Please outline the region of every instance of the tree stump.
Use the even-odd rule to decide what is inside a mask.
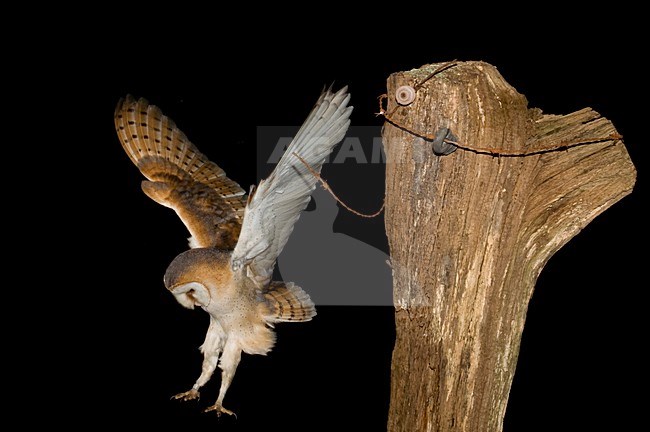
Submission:
[[[493,66],[482,62],[460,62],[423,82],[440,64],[391,75],[388,80],[387,120],[382,134],[387,161],[386,184],[386,227],[392,263],[397,336],[392,363],[389,431],[501,431],[527,310],[537,277],[548,259],[595,217],[632,191],[637,173],[613,124],[589,107],[568,115],[543,115],[539,109],[528,109],[526,98],[508,84]],[[433,154],[431,141],[422,137],[444,136],[448,127],[447,138],[470,150],[458,149],[445,157]],[[414,101],[403,106],[396,103],[396,90],[404,85],[417,88]],[[559,146],[563,150],[542,152]]]

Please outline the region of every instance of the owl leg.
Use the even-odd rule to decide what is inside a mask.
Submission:
[[[223,407],[222,403],[226,393],[231,383],[241,358],[241,350],[237,344],[233,343],[226,343],[219,365],[222,370],[222,377],[220,390],[218,398],[215,404],[207,408],[204,412],[216,411],[218,416],[224,413],[231,415],[235,415],[233,412]]]
[[[202,366],[202,373],[190,390],[173,396],[174,399],[180,399],[184,401],[187,401],[199,398],[200,394],[199,389],[208,382],[216,368],[218,362],[219,352],[215,352],[217,353],[205,354]]]
[[[201,347],[204,357],[201,374],[191,389],[185,392],[173,396],[174,399],[179,399],[186,401],[196,399],[200,397],[199,389],[209,381],[215,370],[217,365],[222,346],[222,339],[217,331],[214,330],[212,321],[210,327],[208,330],[204,343]]]

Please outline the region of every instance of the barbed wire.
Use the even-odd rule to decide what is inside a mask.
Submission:
[[[336,195],[327,182],[321,177],[319,173],[310,166],[311,165],[295,152],[291,153],[300,160],[300,161],[309,171],[320,183],[325,190],[330,193],[331,196],[347,210],[356,215],[365,218],[373,218],[378,216],[384,210],[385,204],[384,200],[380,209],[376,212],[372,214],[365,214],[357,211],[351,208],[346,204]]]
[[[564,151],[574,147],[593,144],[622,140],[623,136],[617,133],[613,133],[605,137],[586,138],[578,140],[563,142],[548,148],[539,149],[503,151],[503,149],[492,147],[475,147],[466,145],[457,141],[443,138],[443,142],[453,145],[465,151],[470,151],[475,153],[501,157],[522,157],[559,151]],[[392,118],[388,117],[380,112],[379,114],[384,116],[385,120],[395,126],[413,135],[424,139],[428,141],[432,141],[437,138],[433,135],[416,131]],[[385,99],[388,95],[382,95]]]

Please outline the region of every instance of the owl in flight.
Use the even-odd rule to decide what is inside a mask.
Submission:
[[[114,116],[116,131],[124,150],[146,178],[141,185],[145,194],[158,203],[174,210],[191,234],[189,241],[190,249],[177,256],[168,267],[164,276],[164,284],[182,306],[192,309],[198,305],[210,315],[210,322],[205,340],[200,349],[204,356],[201,374],[191,389],[173,397],[187,401],[198,398],[200,388],[207,383],[218,365],[222,371],[220,391],[216,403],[205,410],[231,414],[222,404],[243,353],[266,355],[274,345],[275,335],[272,329],[275,323],[309,321],[317,313],[309,296],[296,284],[271,281],[276,260],[286,243],[301,212],[307,205],[318,180],[295,155],[299,156],[317,173],[335,145],[343,138],[350,123],[349,119],[352,109],[348,104],[350,97],[346,87],[336,92],[324,91],[270,176],[251,189],[249,195],[220,168],[201,153],[160,109],[143,99],[135,100],[129,96],[119,101]]]

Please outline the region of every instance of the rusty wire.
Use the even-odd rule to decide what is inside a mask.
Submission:
[[[296,152],[291,153],[300,160],[300,161],[309,171],[320,183],[325,190],[329,192],[334,199],[339,203],[347,210],[356,215],[365,218],[373,218],[379,215],[383,211],[385,206],[385,202],[383,202],[381,208],[376,212],[372,214],[365,214],[357,211],[351,208],[340,199],[334,192],[326,181],[321,177],[319,173],[315,170],[300,156]]]

